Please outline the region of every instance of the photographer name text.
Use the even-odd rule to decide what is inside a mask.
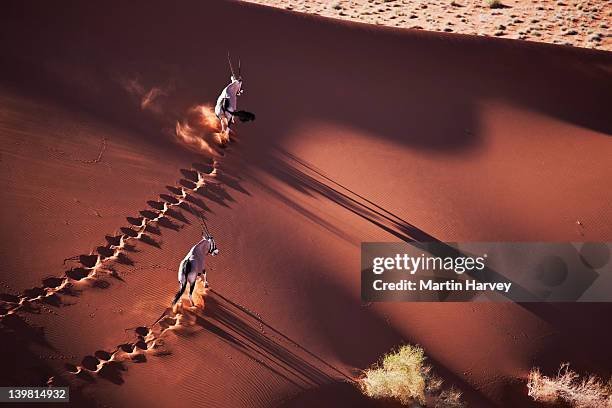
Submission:
[[[376,275],[381,275],[388,271],[401,271],[415,278],[417,273],[447,272],[451,271],[458,275],[473,272],[482,272],[485,268],[487,255],[479,256],[447,257],[428,256],[424,254],[417,256],[411,256],[407,254],[397,254],[392,257],[377,257],[372,259],[371,270]],[[508,293],[512,287],[512,282],[484,282],[474,279],[461,280],[428,278],[419,277],[417,280],[403,279],[392,281],[387,281],[383,279],[375,279],[372,283],[372,288],[376,291],[496,291]]]

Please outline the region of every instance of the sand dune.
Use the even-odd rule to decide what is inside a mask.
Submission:
[[[312,0],[295,0],[289,1],[267,0],[246,0],[250,2],[282,8],[293,11],[358,22],[402,28],[495,37],[548,43],[612,51],[612,38],[609,33],[612,22],[612,13],[605,1],[569,1],[479,0],[454,1],[374,0],[344,0],[331,2]]]
[[[158,3],[68,3],[61,5],[9,1],[0,19],[3,74],[1,82],[0,118],[3,212],[1,354],[3,368],[0,384],[69,383],[78,404],[225,407],[381,405],[363,398],[349,382],[387,350],[405,341],[421,344],[446,382],[461,389],[470,407],[530,406],[523,382],[532,365],[555,370],[560,361],[572,361],[576,369],[606,376],[612,361],[607,304],[361,304],[359,282],[359,245],[360,241],[429,240],[599,241],[612,239],[611,192],[608,188],[611,126],[607,103],[612,93],[610,53],[353,24],[247,4],[215,2]],[[210,290],[201,309],[180,307],[154,325],[176,291],[177,264],[201,233],[195,214],[203,212],[222,253],[210,261]],[[192,109],[212,103],[227,80],[226,48],[242,60],[245,93],[240,106],[257,113],[257,121],[241,125],[227,149],[214,148],[214,130]],[[184,130],[194,139],[176,137],[177,124]]]

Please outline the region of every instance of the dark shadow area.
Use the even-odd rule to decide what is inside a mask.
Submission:
[[[175,205],[179,203],[179,199],[173,196],[166,194],[160,194],[159,197],[164,201],[170,204],[171,204]]]
[[[158,212],[156,212],[148,210],[143,210],[139,212],[143,217],[148,219],[151,220],[156,218],[161,214]],[[159,210],[163,209],[163,203],[161,206],[162,208]]]
[[[101,259],[103,260],[110,257],[114,255],[114,250],[115,249],[111,248],[111,244],[110,244],[106,246],[100,246],[96,248],[96,252],[100,255]]]
[[[240,56],[245,68],[245,105],[257,110],[256,128],[256,138],[262,142],[280,141],[287,130],[306,121],[330,122],[364,131],[414,148],[443,151],[467,149],[480,145],[480,103],[486,100],[498,100],[606,134],[612,134],[606,102],[612,92],[609,69],[612,62],[611,53],[545,44],[473,36],[393,29],[332,20],[314,16],[297,16],[286,11],[249,4],[188,1],[168,19],[169,5],[162,2],[146,3],[147,15],[142,15],[143,1],[109,6],[103,3],[73,4],[58,19],[47,19],[54,7],[29,1],[7,2],[1,21],[5,68],[4,83],[13,88],[36,95],[44,95],[134,131],[143,141],[156,133],[155,143],[166,147],[171,155],[179,151],[172,138],[161,137],[160,128],[174,125],[186,108],[197,101],[214,101],[227,76],[225,44],[210,43],[203,51],[191,39],[213,37],[225,29],[225,20],[240,21],[241,29],[224,33],[226,41],[234,45],[232,51]],[[121,80],[135,76],[155,85],[172,80],[176,92],[166,98],[169,108],[161,117],[139,110],[132,97],[121,85]],[[113,25],[112,33],[104,29]],[[154,31],[149,27],[165,27]]]
[[[219,183],[232,189],[236,191],[249,196],[251,195],[240,183],[241,179],[230,175],[224,170],[219,170],[216,175],[215,178]]]
[[[610,367],[612,367],[612,349],[608,346],[612,340],[612,325],[602,325],[601,322],[609,321],[610,307],[609,303],[556,303],[552,305],[556,314],[554,332],[545,339],[543,348],[531,364],[534,367],[540,367],[545,375],[551,376],[557,373],[559,367],[562,363],[569,362],[571,369],[584,376],[588,374],[594,374],[605,380],[610,379]],[[534,304],[535,309],[543,305]]]
[[[205,204],[204,200],[201,199],[192,194],[186,194],[188,195],[185,197],[185,201],[189,204],[187,205],[192,205],[199,208],[201,211],[206,212],[212,212],[212,210]],[[181,205],[182,208],[185,208],[185,203],[184,201]]]
[[[44,328],[31,325],[18,315],[12,314],[3,318],[0,322],[0,361],[2,365],[0,371],[0,386],[6,387],[11,386],[20,387],[24,386],[39,387],[46,387],[49,379],[53,377],[55,385],[68,387],[68,383],[62,380],[58,372],[43,355],[58,353],[49,343],[46,338]],[[84,407],[93,406],[95,402],[84,396],[78,387],[70,388],[71,405]],[[25,404],[12,404],[8,406],[22,406]],[[66,404],[56,404],[53,406],[60,406]]]
[[[392,400],[387,399],[377,400],[366,397],[359,391],[355,385],[344,382],[334,382],[314,389],[310,389],[280,403],[279,407],[284,408],[309,408],[313,407],[322,408],[335,408],[340,407],[363,408],[405,408],[406,406]]]
[[[196,188],[196,184],[193,182],[189,180],[183,179],[182,178],[179,182],[180,185],[188,189],[192,190]]]
[[[135,226],[139,226],[142,224],[143,218],[139,217],[138,218],[132,217],[126,217],[126,219],[131,225]]]
[[[217,197],[224,202],[235,202],[235,199],[230,195],[222,184],[217,182],[208,182],[204,187],[204,189]]]
[[[178,231],[183,228],[184,224],[179,224],[172,221],[168,218],[164,217],[160,218],[156,221],[159,226],[175,231]]]
[[[466,256],[461,251],[440,240],[394,213],[380,206],[362,195],[335,181],[327,175],[307,162],[283,150],[277,149],[277,154],[267,154],[256,164],[260,169],[286,184],[297,191],[310,196],[322,197],[340,206],[355,215],[365,220],[400,240],[442,258],[454,258]],[[465,274],[482,281],[507,283],[512,282],[513,293],[509,298],[514,301],[537,300],[536,296],[524,288],[489,267],[485,267],[483,271],[472,271]],[[262,182],[257,184],[278,199],[309,219],[350,242],[357,243],[361,241],[357,238],[350,238],[311,211],[305,209],[294,201],[280,193],[273,190]],[[541,311],[546,311],[547,306],[540,306]]]
[[[280,332],[247,310],[216,292],[212,291],[212,295],[207,297],[205,313],[207,318],[211,319],[226,331],[231,333],[244,348],[255,354],[258,358],[263,359],[291,378],[297,383],[302,382],[305,386],[320,385],[334,381],[338,376],[350,379],[347,375],[327,363],[322,359]],[[283,338],[287,343],[283,345],[272,337],[265,334],[266,330],[261,330],[261,325]],[[289,349],[297,347],[300,354]]]
[[[201,173],[210,175],[213,172],[214,168],[212,160],[209,162],[205,163],[201,163],[197,162],[192,164],[193,168]]]
[[[161,235],[161,229],[151,223],[150,223],[145,227],[144,231],[151,234],[159,236]]]
[[[295,211],[302,216],[323,227],[328,231],[345,241],[355,245],[359,245],[359,241],[357,237],[352,237],[341,229],[317,215],[315,211],[310,210],[301,205],[285,195],[272,188],[266,183],[260,181],[256,178],[251,178],[250,181],[257,185],[262,190],[269,194],[279,201]]]
[[[159,201],[148,200],[147,203],[148,205],[156,210],[160,211],[164,209],[164,203]],[[155,218],[155,215],[152,217],[146,217],[150,219]],[[156,214],[154,213],[149,211],[150,214]],[[148,211],[148,210],[142,210],[144,211]]]
[[[198,180],[198,172],[194,170],[188,169],[180,169],[180,171],[184,178],[192,182],[196,183]]]
[[[209,183],[203,189],[199,189],[194,193],[200,196],[205,199],[210,200],[221,206],[228,208],[230,207],[226,199],[222,196],[217,194],[209,188]]]
[[[122,362],[115,361],[111,361],[104,364],[98,373],[100,377],[117,385],[121,385],[125,382],[121,373],[128,370]]]
[[[542,403],[536,402],[528,395],[525,380],[521,379],[516,379],[505,384],[502,390],[502,399],[507,406],[526,408],[543,408],[544,404]],[[550,406],[556,408],[570,408],[560,402]]]

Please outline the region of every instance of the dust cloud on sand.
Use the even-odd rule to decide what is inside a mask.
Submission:
[[[217,147],[223,145],[227,140],[227,135],[221,133],[220,128],[219,121],[214,113],[213,107],[209,105],[198,105],[189,109],[186,119],[182,121],[177,121],[176,126],[176,135],[179,140],[190,148],[193,148],[202,153],[214,156],[218,156],[222,154]]]

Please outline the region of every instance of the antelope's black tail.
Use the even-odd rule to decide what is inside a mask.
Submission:
[[[238,117],[238,119],[242,122],[254,121],[256,117],[254,113],[242,110],[232,112],[228,110],[232,115]]]
[[[172,303],[173,306],[179,301],[183,294],[186,288],[187,284],[187,280],[185,278],[185,280],[181,285],[179,290],[175,296],[175,297]]]
[[[190,272],[192,267],[190,259],[186,259],[181,262],[180,268],[180,272],[181,272],[180,276],[183,280],[179,280],[179,286],[180,284],[179,290],[175,296],[172,305],[176,304],[183,294],[186,288],[187,282],[187,276]]]

